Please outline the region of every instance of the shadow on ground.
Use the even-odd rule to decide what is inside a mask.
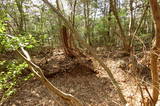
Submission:
[[[42,55],[47,53],[39,53],[43,56],[35,55],[40,57],[33,57],[34,62],[38,65],[44,70],[48,73],[51,71],[51,73],[56,73],[49,77],[49,79],[52,83],[54,85],[61,90],[67,93],[69,93],[73,95],[79,99],[84,103],[84,106],[118,106],[119,101],[118,96],[112,85],[110,80],[106,75],[102,75],[101,73],[102,69],[98,69],[99,73],[97,73],[92,70],[87,69],[84,67],[75,63],[73,60],[65,58],[64,53],[60,50],[54,50],[54,51],[47,55]],[[3,106],[69,106],[61,100],[57,95],[53,94],[46,89],[42,84],[42,83],[35,78],[32,78],[26,82],[22,85],[20,85],[20,87],[15,95],[3,104]],[[100,66],[98,66],[94,69],[96,69]]]
[[[117,94],[115,94],[114,88],[111,83],[110,80],[104,77],[101,77],[97,74],[86,70],[82,68],[80,68],[69,72],[65,72],[56,74],[56,75],[49,79],[53,84],[64,92],[72,94],[81,100],[85,105],[86,106],[118,106],[113,101],[116,97],[117,99]],[[60,98],[55,95],[50,93],[41,83],[42,82],[35,80],[37,79],[33,78],[26,83],[21,86],[18,91],[16,95],[11,98],[10,100],[3,104],[3,106],[67,106],[67,104],[64,104]]]

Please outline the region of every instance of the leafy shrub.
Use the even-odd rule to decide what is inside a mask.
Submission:
[[[0,103],[2,103],[6,100],[12,95],[16,92],[16,86],[22,82],[23,81],[27,80],[33,76],[33,73],[29,74],[25,76],[22,76],[22,70],[29,66],[28,65],[27,63],[22,61],[19,59],[10,59],[4,58],[0,60],[0,94],[3,94],[1,95],[0,96],[1,98]],[[0,53],[6,55],[5,53],[8,51],[10,51],[12,52],[17,49],[21,47],[29,48],[33,48],[37,43],[37,42],[33,36],[29,34],[25,36],[19,35],[16,36],[12,38],[8,37],[11,35],[7,36],[5,35],[7,35],[5,31],[5,24],[0,19]]]

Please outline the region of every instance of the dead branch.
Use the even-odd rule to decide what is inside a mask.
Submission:
[[[57,9],[50,3],[49,2],[48,0],[42,0],[52,11],[52,12],[57,14],[64,22],[66,25],[71,31],[74,35],[75,39],[80,42],[83,46],[84,47],[85,47],[89,50],[91,54],[94,58],[94,59],[98,61],[101,66],[102,66],[109,76],[113,84],[118,92],[119,96],[121,100],[124,105],[127,103],[125,98],[124,97],[118,84],[113,75],[111,71],[104,63],[96,54],[95,52],[97,51],[95,50],[87,44],[86,45],[86,41],[85,43],[80,36],[79,32],[75,29],[72,25],[65,17],[65,16],[62,15],[61,11],[60,11]]]
[[[146,91],[149,96],[150,99],[153,103],[153,99],[146,85],[144,85]]]
[[[70,94],[65,93],[57,88],[44,76],[43,72],[40,67],[35,64],[31,61],[31,58],[28,52],[22,47],[21,46],[20,50],[16,50],[16,51],[21,58],[28,64],[30,69],[36,76],[46,87],[47,88],[54,94],[56,94],[60,97],[65,101],[70,103],[70,105],[75,106],[83,106],[81,102],[76,98]],[[14,38],[14,36],[8,35],[8,37],[13,38]],[[21,49],[21,53],[20,51]]]

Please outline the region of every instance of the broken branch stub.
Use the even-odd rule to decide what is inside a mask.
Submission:
[[[63,20],[66,25],[66,27],[68,27],[74,35],[75,39],[81,43],[83,47],[86,47],[89,51],[95,60],[97,60],[99,63],[104,69],[107,73],[116,89],[123,104],[125,105],[127,103],[125,97],[124,99],[124,95],[123,95],[119,86],[113,75],[111,71],[104,63],[96,54],[95,52],[97,51],[95,50],[85,42],[83,41],[79,33],[72,25],[65,17],[65,16],[62,15],[61,11],[60,11],[53,6],[48,0],[42,0],[52,11],[52,12],[57,14],[58,16],[59,17]]]

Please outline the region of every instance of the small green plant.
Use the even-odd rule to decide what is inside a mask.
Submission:
[[[10,96],[15,93],[16,90],[15,87],[19,82],[21,82],[22,79],[20,79],[20,75],[22,74],[22,70],[23,70],[27,67],[29,66],[25,63],[26,62],[22,63],[16,60],[11,60],[9,61],[0,61],[0,68],[4,70],[1,70],[0,75],[0,91],[4,92],[3,93],[3,95],[1,99],[1,100],[5,100],[4,99],[9,97]]]
[[[12,95],[16,92],[16,86],[22,82],[27,80],[33,76],[33,73],[26,75],[23,76],[23,70],[28,67],[28,64],[25,62],[24,62],[17,58],[18,59],[9,59],[5,58],[2,60],[0,60],[0,93],[3,95],[0,95],[0,104],[4,102],[6,100]],[[9,37],[12,35],[7,35],[5,29],[5,24],[0,19],[0,53],[4,53],[8,51],[14,52],[14,50],[16,50],[21,47],[29,48],[33,48],[37,43],[37,42],[34,37],[30,34],[24,36],[20,35],[17,35],[13,37]]]

